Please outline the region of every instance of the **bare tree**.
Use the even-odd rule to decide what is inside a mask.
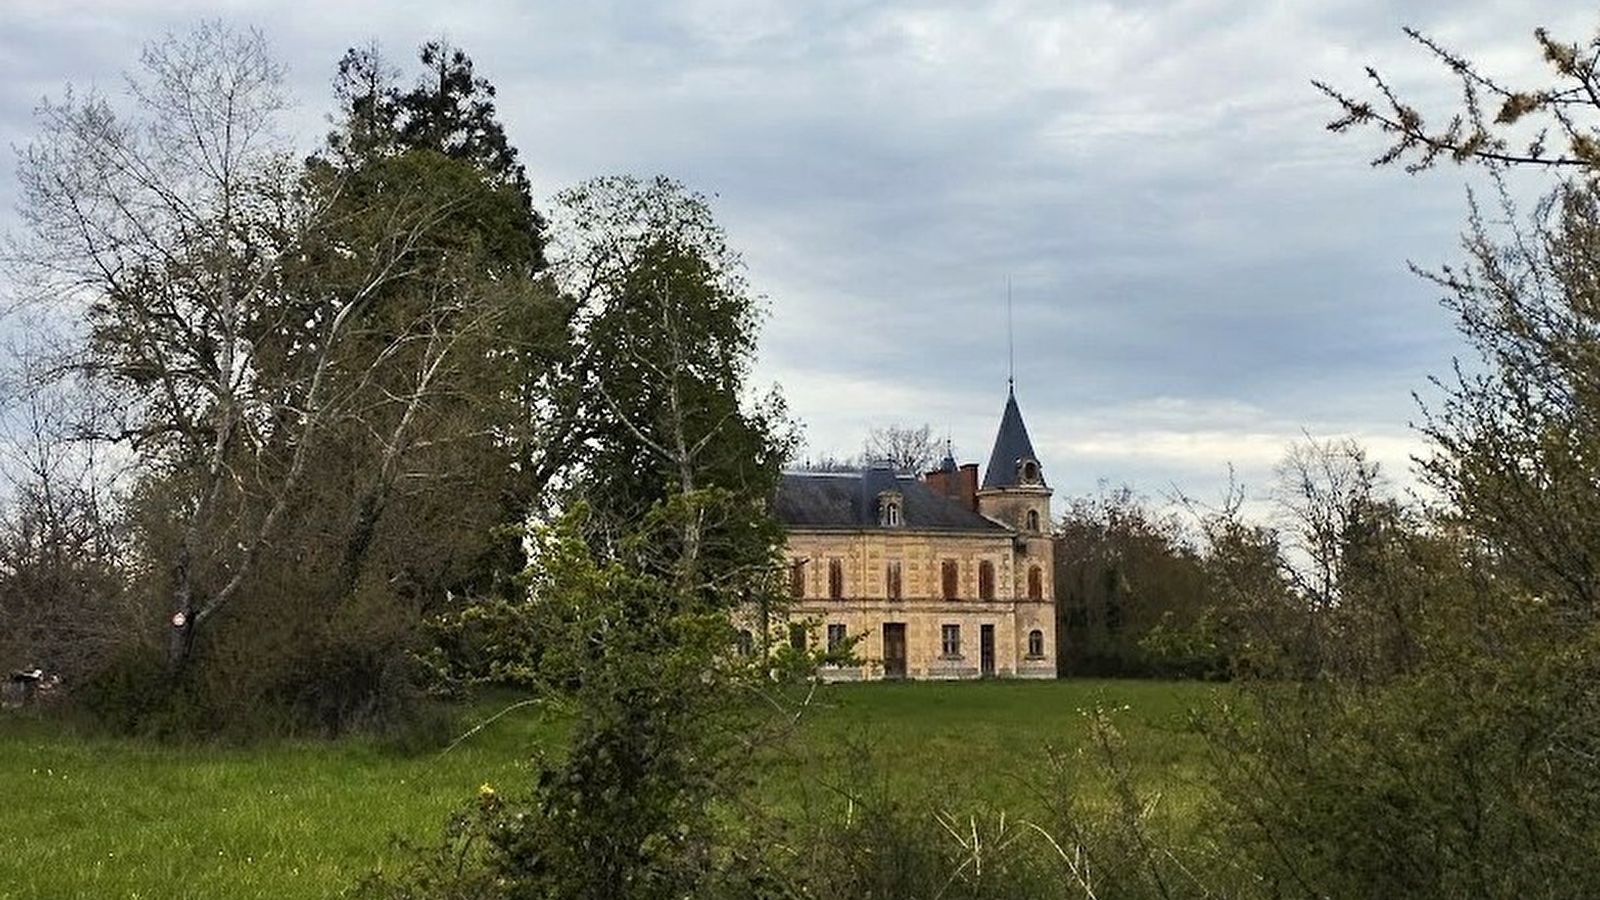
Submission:
[[[1337,604],[1346,551],[1353,531],[1359,529],[1381,501],[1382,480],[1378,465],[1368,459],[1364,448],[1351,438],[1320,440],[1310,437],[1290,445],[1275,469],[1276,481],[1272,493],[1279,521],[1279,531],[1290,554],[1286,574],[1317,609]]]
[[[453,256],[446,225],[472,196],[474,184],[440,175],[424,161],[399,160],[420,174],[375,197],[347,197],[344,173],[327,168],[304,172],[275,132],[283,74],[259,32],[237,32],[213,23],[146,48],[139,74],[128,77],[130,110],[124,117],[103,97],[67,98],[40,110],[41,136],[21,153],[23,212],[32,234],[21,255],[41,289],[38,301],[54,303],[63,314],[82,308],[90,327],[84,349],[63,362],[62,371],[81,371],[118,396],[124,415],[104,436],[132,446],[151,477],[167,478],[175,535],[162,550],[169,575],[170,664],[184,666],[197,629],[233,602],[299,500],[301,484],[325,442],[357,435],[379,447],[376,486],[364,502],[376,506],[401,476],[423,407],[440,399],[442,381],[468,345],[480,360],[487,351],[469,336],[495,330],[502,308],[456,288],[477,273]],[[408,304],[395,299],[402,283],[419,300]]]
[[[140,625],[124,588],[127,571],[126,546],[117,516],[120,465],[107,459],[102,444],[74,437],[90,401],[80,393],[81,384],[57,382],[22,392],[5,417],[0,440],[0,471],[6,499],[0,517],[0,666],[6,671],[33,665],[72,684],[93,670]]]
[[[924,424],[918,427],[892,424],[873,428],[863,444],[862,457],[869,462],[886,460],[897,472],[909,474],[920,474],[930,469],[940,456],[938,443],[933,437],[931,426]]]
[[[824,473],[857,472],[863,468],[863,460],[857,456],[840,457],[828,452],[823,452],[815,456],[808,456],[799,464],[804,471]]]
[[[173,37],[145,48],[140,75],[127,78],[134,114],[125,121],[102,96],[68,97],[39,109],[41,136],[24,150],[19,167],[24,217],[34,238],[25,255],[52,294],[39,299],[87,307],[91,346],[72,363],[121,389],[127,415],[110,436],[191,460],[201,472],[172,567],[172,663],[181,665],[200,613],[210,614],[223,603],[197,609],[192,572],[202,532],[211,525],[237,444],[264,416],[252,406],[251,323],[277,282],[279,260],[293,226],[289,156],[273,137],[272,118],[282,109],[281,70],[258,33],[238,34],[209,23],[184,40]]]

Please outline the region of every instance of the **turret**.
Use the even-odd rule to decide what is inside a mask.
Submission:
[[[1013,390],[1008,390],[1008,396],[982,485],[977,494],[979,512],[1026,535],[1040,535],[1049,531],[1049,501],[1051,494],[1021,415]]]
[[[1050,490],[1029,437],[1012,389],[1008,389],[1008,396],[982,485],[975,495],[979,513],[1014,530],[1012,572],[1015,579],[1012,596],[1020,600],[1053,603],[1053,543],[1050,531]]]

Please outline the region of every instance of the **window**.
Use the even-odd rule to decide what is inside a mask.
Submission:
[[[1044,656],[1044,643],[1042,631],[1038,629],[1033,629],[1028,633],[1027,644],[1027,656],[1031,658],[1039,658]]]
[[[941,650],[943,657],[960,657],[960,626],[956,624],[944,624],[942,630]]]
[[[995,599],[995,577],[994,566],[991,561],[986,560],[979,562],[979,596],[981,600],[989,601]]]
[[[846,640],[846,626],[841,623],[830,623],[827,627],[827,648],[829,652],[839,650]]]
[[[794,598],[799,599],[805,597],[806,585],[806,574],[805,570],[806,562],[802,560],[794,560],[791,564],[790,584],[791,594]]]
[[[803,652],[807,649],[807,632],[806,627],[802,624],[791,624],[789,627],[789,643],[792,649]]]
[[[1031,566],[1028,573],[1028,581],[1027,585],[1028,597],[1031,600],[1043,600],[1042,569],[1038,566]]]
[[[953,600],[957,598],[959,587],[959,569],[957,561],[952,559],[947,559],[942,562],[941,570],[942,582],[942,597],[946,600]]]
[[[1040,517],[1037,510],[1028,510],[1026,514],[1026,529],[1031,532],[1038,532],[1040,529]]]
[[[886,579],[886,597],[890,600],[901,600],[902,593],[901,563],[897,561],[887,562],[885,575]]]
[[[903,495],[898,490],[888,490],[878,494],[878,519],[880,526],[889,527],[897,527],[902,525]]]
[[[1029,459],[1022,462],[1020,467],[1021,471],[1021,482],[1030,484],[1040,481],[1039,468],[1039,464],[1034,460]]]
[[[835,600],[842,599],[844,582],[842,560],[832,558],[829,562],[829,598]]]
[[[738,632],[736,642],[737,651],[740,656],[750,656],[753,651],[753,634],[747,629],[740,629]]]

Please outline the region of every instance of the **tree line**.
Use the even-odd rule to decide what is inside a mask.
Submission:
[[[1097,494],[1071,498],[1054,531],[1060,674],[1233,680],[1359,664],[1351,646],[1387,628],[1392,659],[1361,658],[1359,663],[1389,670],[1402,664],[1413,643],[1414,612],[1396,592],[1396,580],[1418,563],[1409,553],[1441,536],[1426,512],[1402,501],[1359,443],[1352,438],[1317,439],[1309,436],[1287,447],[1261,509],[1247,515],[1244,488],[1234,483],[1214,505],[1178,494],[1159,508],[1127,486],[1102,486]]]
[[[1416,30],[1406,32],[1459,85],[1461,105],[1441,115],[1420,109],[1374,68],[1365,94],[1316,83],[1339,110],[1329,130],[1376,132],[1390,141],[1373,161],[1422,174],[1446,162],[1475,167],[1487,175],[1487,189],[1471,192],[1461,262],[1416,272],[1438,290],[1464,341],[1464,357],[1436,379],[1416,425],[1428,444],[1417,470],[1437,500],[1403,502],[1389,493],[1358,447],[1341,442],[1299,444],[1280,465],[1277,527],[1248,526],[1225,509],[1202,518],[1200,549],[1179,545],[1122,501],[1074,517],[1114,538],[1078,541],[1090,607],[1117,594],[1137,604],[1144,584],[1198,578],[1209,594],[1188,613],[1146,614],[1138,648],[1112,643],[1148,663],[1216,652],[1241,689],[1228,704],[1197,714],[1192,725],[1206,741],[1204,825],[1189,836],[1164,835],[1135,814],[1082,834],[1087,859],[1099,848],[1101,881],[1073,895],[1296,897],[1566,897],[1593,894],[1600,880],[1594,857],[1600,710],[1595,606],[1599,445],[1596,274],[1600,269],[1600,38],[1569,43],[1540,28],[1533,43],[1547,65],[1547,83],[1512,84]],[[1525,208],[1510,187],[1510,171],[1550,176],[1544,195]]]
[[[7,624],[0,659],[50,668],[88,705],[126,726],[203,732],[234,727],[333,733],[406,721],[424,688],[477,675],[505,629],[462,628],[462,615],[483,623],[526,590],[527,524],[583,507],[583,538],[603,557],[622,553],[660,502],[710,489],[766,497],[789,442],[780,399],[749,397],[745,383],[761,310],[705,199],[670,179],[597,178],[558,194],[551,218],[536,208],[527,172],[496,114],[494,89],[462,50],[437,41],[421,47],[412,83],[376,46],[353,48],[339,61],[332,89],[334,127],[316,151],[300,157],[281,134],[284,73],[261,34],[212,24],[147,45],[122,97],[69,93],[38,108],[38,135],[18,152],[24,231],[10,247],[18,314],[30,339],[8,383],[10,500],[1,527],[0,601]],[[776,533],[701,510],[676,549],[690,556],[759,562]]]

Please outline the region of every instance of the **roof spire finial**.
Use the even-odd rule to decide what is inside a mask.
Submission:
[[[1007,294],[1007,328],[1008,350],[1008,394],[1014,393],[1014,336],[1012,318],[1012,293],[1011,278],[1008,273],[1006,280]]]

